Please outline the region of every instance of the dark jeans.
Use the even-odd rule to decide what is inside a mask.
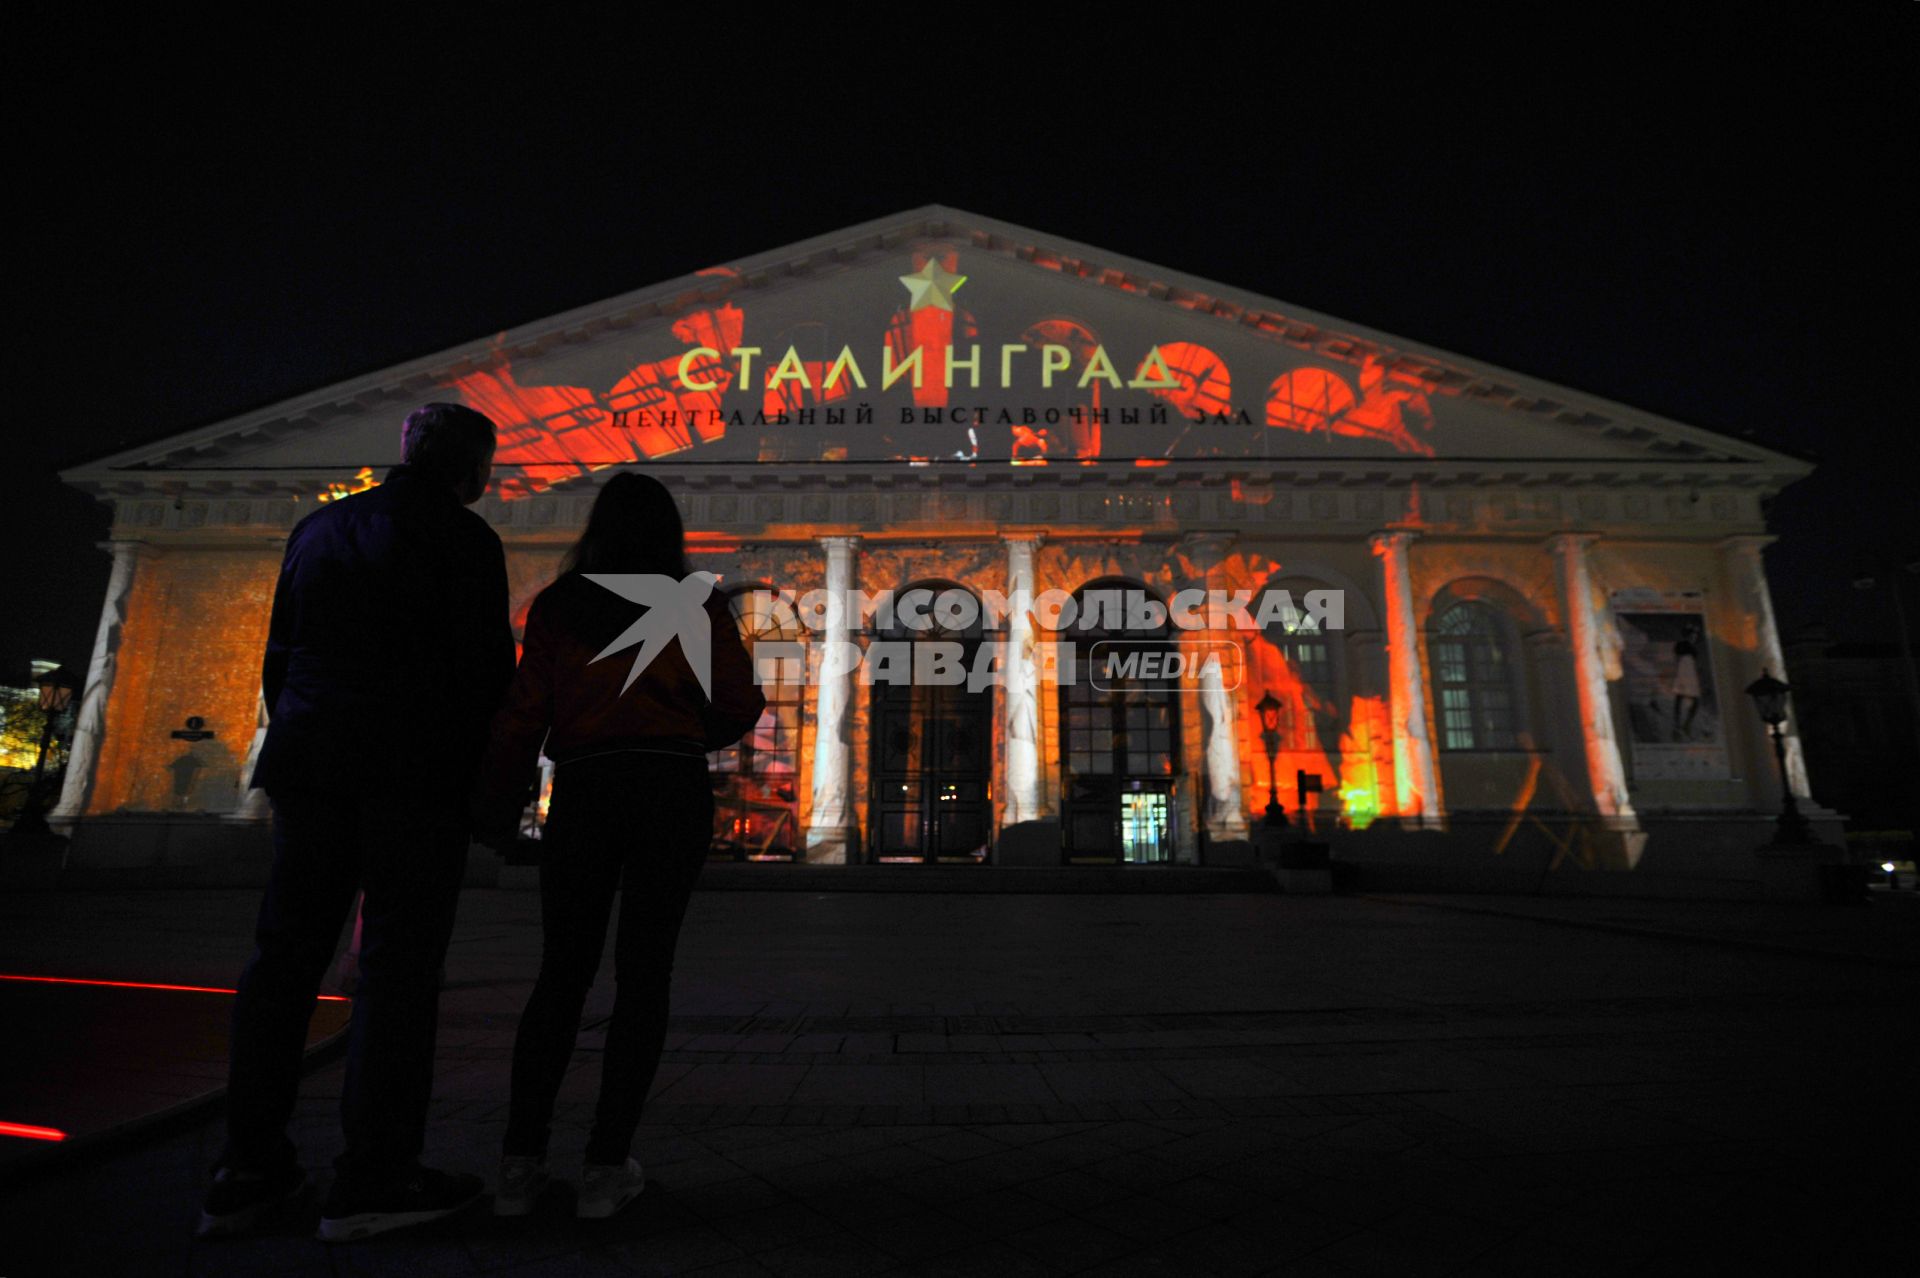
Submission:
[[[282,791],[273,794],[275,857],[257,925],[255,951],[241,979],[234,1007],[230,1065],[227,1164],[242,1170],[271,1171],[294,1162],[297,1153],[285,1130],[296,1099],[306,1036],[320,984],[358,891],[363,892],[360,982],[353,1002],[341,1112],[346,1148],[335,1164],[341,1181],[373,1185],[408,1168],[420,1155],[432,1083],[440,972],[450,938],[470,840],[463,805],[371,801],[347,793]]]
[[[658,1065],[667,1027],[672,968],[679,930],[709,846],[714,803],[705,758],[634,752],[591,757],[558,766],[539,861],[544,936],[541,969],[519,1026],[514,1053],[510,1115],[503,1151],[510,1155],[545,1155],[554,1105],[573,1051],[585,1000],[599,967],[616,888],[622,900],[615,954],[616,993],[606,1037],[595,1120],[586,1150],[587,1163],[624,1164]]]

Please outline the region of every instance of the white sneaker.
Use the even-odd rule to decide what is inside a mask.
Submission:
[[[582,1219],[604,1219],[614,1215],[643,1192],[646,1182],[644,1171],[640,1163],[630,1156],[623,1166],[587,1164],[583,1166],[582,1179],[575,1215]]]
[[[494,1214],[498,1217],[523,1217],[531,1212],[536,1201],[548,1186],[550,1179],[542,1158],[509,1155],[502,1158],[498,1187],[494,1200]]]

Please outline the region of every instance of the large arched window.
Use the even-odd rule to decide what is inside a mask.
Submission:
[[[1430,650],[1442,748],[1446,750],[1510,750],[1518,748],[1518,705],[1514,665],[1508,650],[1508,626],[1493,608],[1477,601],[1461,601],[1446,608],[1433,621]]]
[[[1335,650],[1335,638],[1324,629],[1315,614],[1304,605],[1306,592],[1325,588],[1317,583],[1300,579],[1271,582],[1256,600],[1263,613],[1278,613],[1261,634],[1284,661],[1278,669],[1265,669],[1254,676],[1262,681],[1259,693],[1276,693],[1282,702],[1280,751],[1328,751],[1336,748],[1343,725],[1340,654]],[[1272,592],[1284,590],[1291,606],[1277,610],[1266,605]],[[1262,669],[1272,663],[1258,662]]]
[[[938,646],[957,660],[956,670],[970,670],[986,629],[979,597],[956,581],[930,580],[907,585],[883,602],[874,633],[876,643],[904,647],[902,657],[914,678],[875,678],[870,692],[871,792],[869,854],[874,861],[983,862],[991,837],[992,696],[989,689],[933,675],[934,666],[920,666],[921,649]]]
[[[1174,652],[1177,641],[1164,614],[1158,625],[1132,627],[1127,602],[1151,599],[1164,610],[1164,602],[1137,581],[1105,577],[1076,591],[1076,619],[1055,637],[1076,646],[1075,677],[1060,684],[1066,854],[1073,861],[1161,862],[1173,859],[1173,798],[1180,761],[1178,695],[1170,680],[1139,676],[1142,655]]]
[[[804,660],[779,657],[792,649],[769,649],[761,645],[798,643],[804,632],[790,603],[766,586],[748,586],[729,595],[729,606],[756,666],[767,703],[759,721],[737,744],[708,755],[716,799],[713,856],[758,860],[791,860],[799,846],[797,785]]]

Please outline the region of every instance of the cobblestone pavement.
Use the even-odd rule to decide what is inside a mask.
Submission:
[[[575,1222],[564,1182],[530,1220],[498,1222],[483,1210],[426,1229],[331,1249],[311,1240],[316,1198],[257,1238],[196,1244],[190,1228],[220,1135],[215,1121],[13,1185],[0,1206],[0,1274],[116,1274],[1351,1274],[1773,1272],[1804,1248],[1827,1264],[1881,1270],[1908,1254],[1917,913],[1556,900],[1549,909],[1497,900],[1097,895],[976,896],[728,892],[698,894],[682,938],[671,1038],[636,1151],[654,1182],[640,1202],[611,1222]],[[510,1041],[539,950],[532,893],[467,893],[449,964],[428,1162],[492,1174],[503,1129]],[[20,894],[0,899],[0,959],[88,974],[228,985],[244,955],[253,892]],[[563,1097],[554,1161],[562,1182],[576,1178],[610,988],[602,980]],[[319,1184],[337,1147],[338,1063],[307,1078],[295,1133]],[[1808,953],[1769,952],[1752,940],[1812,935]]]

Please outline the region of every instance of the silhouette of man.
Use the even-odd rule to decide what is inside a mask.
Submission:
[[[503,550],[497,535],[470,509],[490,481],[496,429],[486,417],[461,405],[429,404],[408,416],[402,430],[402,460],[378,486],[325,505],[299,522],[289,537],[272,608],[262,685],[271,717],[252,780],[272,801],[275,854],[249,961],[235,1000],[230,1063],[228,1145],[200,1218],[201,1234],[238,1232],[301,1192],[306,1179],[287,1131],[315,996],[357,892],[363,892],[361,980],[353,1006],[341,1116],[346,1143],[320,1221],[320,1238],[339,1242],[452,1214],[479,1196],[481,1179],[419,1166],[432,1081],[439,981],[470,841],[467,799],[494,714],[516,663]]]

